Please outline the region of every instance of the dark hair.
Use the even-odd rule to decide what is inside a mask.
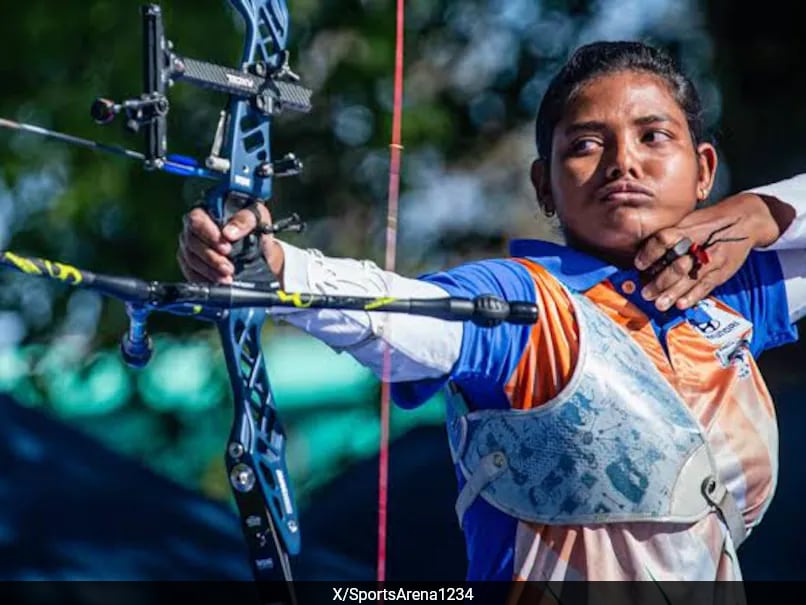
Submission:
[[[541,102],[536,121],[536,136],[538,156],[546,161],[550,159],[554,129],[560,120],[567,105],[585,84],[596,77],[620,71],[641,71],[653,74],[661,78],[668,84],[675,99],[686,116],[689,130],[695,146],[703,140],[702,106],[698,92],[689,78],[683,74],[671,57],[663,51],[638,42],[617,41],[613,42],[595,42],[579,48],[552,80]]]

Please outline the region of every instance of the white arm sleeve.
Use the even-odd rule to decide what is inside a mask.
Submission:
[[[783,275],[788,306],[790,323],[794,323],[806,315],[806,250],[784,250],[777,253],[780,262]]]
[[[795,211],[795,218],[783,234],[771,245],[760,250],[772,250],[777,251],[782,270],[789,311],[789,321],[794,323],[806,315],[806,174],[801,174],[789,179],[765,186],[748,190],[753,193],[771,196],[792,207]]]
[[[382,376],[384,351],[388,343],[391,357],[391,380],[397,382],[439,377],[448,374],[459,355],[462,341],[463,327],[461,322],[451,322],[425,317],[394,313],[369,313],[361,311],[307,310],[278,308],[270,310],[270,314],[300,328],[339,351],[346,351],[378,375]],[[418,298],[436,298],[449,296],[444,290],[433,284],[384,271],[371,262],[327,257],[316,250],[304,250],[279,241],[285,253],[284,288],[287,292],[304,292],[373,297]]]
[[[792,178],[769,185],[749,190],[749,192],[773,197],[790,206],[795,210],[796,216],[784,233],[772,244],[761,250],[806,249],[806,174],[802,174]]]

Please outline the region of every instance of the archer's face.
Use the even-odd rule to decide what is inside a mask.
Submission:
[[[554,130],[549,174],[533,175],[541,202],[555,207],[570,243],[576,243],[610,258],[631,259],[642,240],[663,228],[673,226],[694,209],[710,188],[716,159],[712,146],[704,144],[695,150],[684,113],[661,78],[648,73],[624,71],[602,76],[587,83],[569,103],[563,117]]]

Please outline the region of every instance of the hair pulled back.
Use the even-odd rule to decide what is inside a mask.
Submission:
[[[639,42],[623,41],[594,42],[579,48],[552,80],[540,104],[536,122],[536,138],[538,155],[541,159],[549,160],[551,155],[553,132],[562,117],[567,105],[587,82],[601,76],[622,71],[634,71],[654,74],[666,82],[673,96],[685,115],[690,133],[695,146],[703,140],[703,125],[701,100],[695,86],[668,54],[663,51]]]

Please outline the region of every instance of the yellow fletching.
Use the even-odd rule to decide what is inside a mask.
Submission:
[[[38,263],[31,259],[19,256],[11,252],[5,252],[2,257],[24,273],[34,275],[41,275],[45,274],[51,277],[70,284],[79,284],[84,280],[80,270],[72,266],[41,259]]]
[[[56,262],[53,262],[45,260],[44,263],[48,274],[52,277],[68,283],[77,284],[81,283],[83,279],[81,272],[75,267]]]
[[[10,262],[21,271],[28,274],[41,275],[42,271],[34,262],[26,258],[18,256],[16,254],[9,252],[4,252],[4,258]]]
[[[386,305],[396,301],[396,298],[388,297],[377,299],[367,304],[364,308],[366,310],[375,310],[381,308]]]
[[[301,293],[288,293],[278,289],[277,294],[281,301],[284,302],[290,303],[297,308],[309,308],[312,303],[312,298],[308,298],[307,300],[303,300]]]

